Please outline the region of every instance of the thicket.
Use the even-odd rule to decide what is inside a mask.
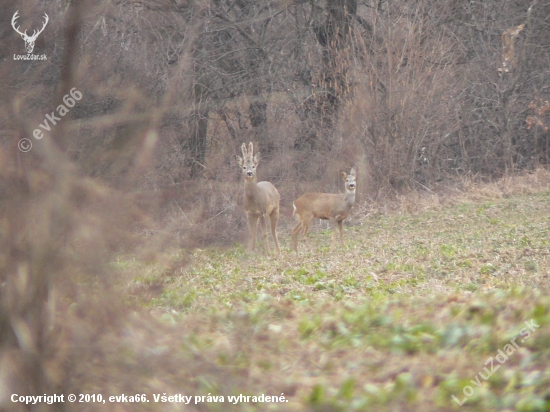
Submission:
[[[116,189],[133,193],[164,224],[169,223],[179,242],[231,242],[244,226],[238,186],[240,177],[233,158],[242,142],[254,141],[263,155],[259,178],[272,181],[282,194],[282,210],[289,214],[291,201],[305,190],[341,191],[338,169],[358,168],[358,204],[366,205],[411,189],[436,190],[465,176],[488,179],[548,164],[549,152],[550,4],[537,1],[427,1],[337,0],[284,2],[276,1],[106,1],[73,5],[65,1],[32,4],[13,1],[3,4],[0,54],[3,76],[2,147],[18,158],[40,156],[42,142],[28,136],[75,86],[84,96],[48,135],[84,174]],[[46,11],[51,21],[37,41],[36,49],[48,55],[48,61],[14,61],[11,55],[23,52],[23,41],[7,22],[17,8],[21,16],[18,23],[32,31]],[[506,52],[502,33],[521,24],[525,25]],[[16,153],[15,144],[25,134],[35,145],[29,154]],[[506,54],[512,52],[509,72],[500,71]]]

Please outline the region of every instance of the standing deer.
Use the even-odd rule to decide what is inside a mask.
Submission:
[[[343,222],[348,216],[355,201],[356,185],[356,170],[352,168],[349,175],[342,171],[341,176],[345,183],[345,194],[307,193],[296,199],[293,203],[294,210],[293,215],[297,217],[298,223],[294,228],[292,232],[292,247],[296,252],[297,248],[297,238],[300,233],[305,237],[307,234],[310,223],[315,218],[326,220],[330,221],[333,233],[332,236],[332,245],[333,247],[336,239],[336,227],[338,227],[340,235],[340,242],[343,247]]]
[[[258,218],[262,218],[261,228],[265,236],[265,246],[268,254],[269,251],[267,220],[270,220],[271,231],[273,236],[277,253],[280,253],[280,249],[277,236],[276,230],[279,217],[279,205],[280,197],[278,191],[272,183],[265,181],[257,183],[256,168],[260,160],[260,154],[258,151],[253,157],[253,145],[250,141],[248,152],[244,142],[241,147],[243,158],[237,155],[237,162],[242,169],[244,181],[244,206],[246,211],[249,234],[250,238],[249,248],[252,252],[255,248]]]

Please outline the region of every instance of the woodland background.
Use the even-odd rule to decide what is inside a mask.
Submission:
[[[63,94],[75,86],[84,96],[49,136],[82,173],[115,189],[136,194],[158,207],[155,219],[169,223],[180,242],[205,244],[231,242],[244,226],[239,189],[240,176],[234,160],[242,142],[253,141],[262,154],[259,179],[272,181],[281,192],[283,210],[289,216],[291,202],[305,190],[342,191],[337,171],[355,166],[358,171],[358,205],[365,210],[409,190],[438,191],[463,179],[495,179],[509,173],[547,165],[549,158],[550,4],[537,1],[335,1],[107,1],[79,4],[62,1],[27,3],[3,2],[0,55],[3,73],[1,126],[3,147],[11,152],[19,134],[32,132],[62,101]],[[35,53],[46,53],[47,62],[12,61],[11,55],[23,53],[23,42],[8,23],[15,9],[20,9],[22,29],[40,28],[44,11],[51,17],[48,26],[38,38]],[[502,32],[525,23],[526,27],[515,39],[514,67],[507,73],[498,73],[503,61]],[[39,155],[41,142],[31,138],[35,147],[30,154],[13,153],[19,158]]]

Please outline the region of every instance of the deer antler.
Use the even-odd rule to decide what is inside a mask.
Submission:
[[[36,39],[40,33],[44,30],[46,26],[49,21],[49,16],[45,13],[44,12],[44,16],[45,22],[44,20],[43,26],[39,31],[35,30],[33,31],[33,35],[28,37],[27,33],[27,29],[23,34],[19,29],[20,26],[15,27],[16,21],[19,17],[18,13],[20,12],[16,10],[16,12],[13,16],[11,23],[12,23],[12,26],[16,32],[20,34],[24,39],[33,42],[31,41],[37,40]]]
[[[45,21],[44,20],[43,27],[38,31],[35,30],[34,29],[33,34],[31,37],[32,40],[35,40],[38,36],[45,28],[49,20],[48,14],[44,13],[44,17]]]
[[[22,36],[23,36],[27,37],[26,30],[25,33],[20,32],[19,29],[20,26],[16,27],[15,25],[16,21],[19,16],[18,15],[19,11],[17,10],[13,16],[11,23],[14,30]]]

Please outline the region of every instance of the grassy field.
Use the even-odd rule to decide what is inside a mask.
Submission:
[[[280,230],[282,255],[248,254],[241,244],[230,248],[172,252],[149,264],[122,257],[114,264],[124,282],[126,300],[136,308],[144,308],[183,334],[182,351],[204,355],[226,377],[198,379],[196,395],[223,395],[226,403],[202,402],[199,410],[378,411],[384,410],[401,411],[467,410],[550,411],[550,247],[550,192],[468,200],[412,214],[372,214],[359,225],[345,227],[345,247],[330,251],[330,231],[313,232],[295,255],[289,251],[289,233]],[[228,395],[282,395],[287,402],[229,402]],[[236,378],[229,393],[224,380]]]

